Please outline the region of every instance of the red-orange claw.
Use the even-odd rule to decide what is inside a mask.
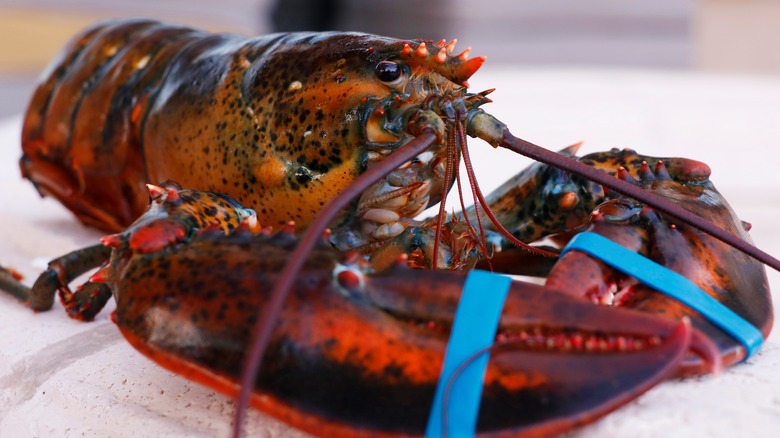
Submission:
[[[518,368],[527,370],[525,376],[536,376],[537,381],[530,381],[525,391],[518,391],[517,398],[524,392],[533,393],[533,399],[555,405],[556,409],[551,412],[542,405],[537,406],[525,405],[522,410],[529,413],[518,417],[527,417],[527,428],[514,429],[537,436],[559,433],[603,415],[637,397],[673,374],[689,345],[692,329],[688,323],[681,323],[660,330],[656,341],[644,343],[650,348],[641,348],[626,352],[620,349],[617,340],[615,351],[611,350],[612,340],[599,341],[590,352],[574,351],[567,353],[560,351],[548,351],[549,341],[536,352],[504,352],[505,348],[511,350],[513,341],[509,341],[506,347],[497,347],[495,360],[507,363],[511,360],[524,364]]]
[[[488,425],[493,421],[503,421],[504,433],[546,436],[562,432],[591,421],[623,405],[675,373],[690,346],[692,329],[689,323],[678,323],[631,310],[595,306],[584,300],[572,298],[556,290],[512,281],[485,376],[480,411],[491,415],[480,415],[481,431],[495,430]],[[366,278],[366,295],[370,301],[401,321],[426,324],[432,322],[446,330],[450,326],[462,285],[462,275],[439,271],[412,270],[403,275],[388,271]],[[411,331],[405,334],[409,349],[419,333]],[[406,352],[400,351],[392,355],[398,362],[406,362]],[[430,331],[420,331],[427,345],[433,335]]]

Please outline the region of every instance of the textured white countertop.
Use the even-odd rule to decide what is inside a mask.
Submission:
[[[780,79],[707,75],[675,72],[603,70],[515,70],[488,65],[470,81],[474,90],[497,87],[492,103],[483,108],[508,124],[516,135],[555,150],[584,139],[584,154],[613,147],[631,147],[647,155],[688,157],[707,162],[713,169],[712,179],[743,219],[754,224],[751,234],[759,248],[780,257]],[[35,314],[9,298],[0,296],[0,437],[53,436],[226,436],[234,407],[229,399],[156,366],[129,346],[108,318],[113,302],[91,324],[70,320],[57,302],[53,311]],[[652,437],[735,436],[780,437],[780,342],[774,333],[757,356],[714,377],[709,376],[665,382],[599,422],[569,434],[576,437],[615,436]],[[40,199],[30,183],[22,180],[18,172],[20,117],[0,122],[0,264],[15,267],[31,283],[49,259],[96,241],[102,234],[82,227],[65,209],[51,199]],[[483,189],[493,188],[525,166],[527,161],[474,141],[471,149]],[[252,436],[292,436],[285,426],[255,411],[249,417],[248,430]],[[776,304],[780,299],[780,274],[768,271]]]

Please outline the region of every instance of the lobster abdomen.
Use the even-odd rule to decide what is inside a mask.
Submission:
[[[20,163],[23,175],[32,180],[41,193],[54,196],[74,212],[84,222],[104,229],[117,230],[127,225],[145,210],[149,199],[145,188],[146,174],[140,143],[140,129],[144,106],[164,78],[168,63],[182,47],[201,36],[202,32],[187,28],[167,25],[148,20],[129,20],[119,22],[111,21],[97,24],[76,37],[44,74],[44,79],[35,92],[25,117],[22,138],[23,156]]]

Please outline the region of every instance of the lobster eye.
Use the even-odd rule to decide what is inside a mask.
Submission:
[[[377,78],[381,81],[389,85],[396,85],[401,82],[403,75],[403,70],[401,66],[394,62],[390,61],[382,61],[377,64],[375,71]]]

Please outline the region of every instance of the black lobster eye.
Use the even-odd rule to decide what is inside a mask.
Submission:
[[[376,75],[379,80],[387,84],[394,85],[399,82],[403,75],[403,70],[401,66],[394,62],[390,61],[380,61],[375,68]]]

